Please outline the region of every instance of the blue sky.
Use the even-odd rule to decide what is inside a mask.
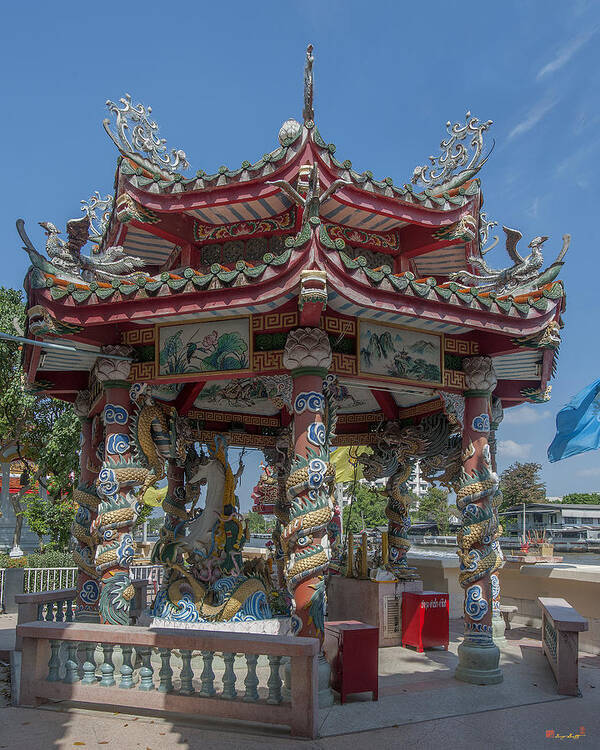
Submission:
[[[501,469],[516,459],[541,461],[549,495],[600,489],[600,455],[594,451],[550,466],[544,456],[553,435],[555,413],[577,391],[599,376],[598,315],[600,305],[597,213],[597,187],[600,146],[600,11],[598,3],[573,0],[567,4],[525,0],[478,4],[320,1],[292,4],[265,2],[192,3],[106,2],[99,4],[30,2],[5,4],[0,39],[3,155],[0,236],[2,284],[20,286],[27,266],[13,223],[22,216],[34,241],[44,247],[37,221],[49,220],[60,226],[80,212],[80,201],[95,191],[111,192],[117,153],[101,127],[106,99],[118,100],[125,92],[151,106],[169,147],[184,148],[194,170],[238,165],[245,159],[254,160],[277,145],[277,132],[284,118],[301,116],[304,54],[307,42],[315,44],[315,119],[324,138],[337,144],[336,156],[401,184],[409,180],[414,166],[437,154],[446,120],[462,120],[467,109],[480,118],[494,120],[495,151],[482,173],[488,215],[523,232],[525,240],[547,233],[546,260],[553,261],[566,231],[573,235],[562,276],[567,287],[567,309],[557,377],[549,404],[510,410],[499,433]],[[258,453],[250,454],[241,493],[244,508],[257,475]],[[493,265],[508,265],[499,248],[491,253]]]

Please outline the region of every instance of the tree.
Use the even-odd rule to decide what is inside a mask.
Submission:
[[[426,521],[434,521],[438,528],[438,533],[442,535],[447,535],[450,530],[450,515],[452,511],[452,507],[448,505],[448,492],[443,489],[435,487],[430,487],[425,495],[420,499],[419,508],[417,512],[417,518]]]
[[[500,475],[500,486],[503,496],[502,504],[500,509],[504,510],[514,505],[535,503],[544,501],[546,497],[546,486],[539,475],[542,468],[540,464],[531,462],[527,463],[515,462]]]
[[[38,483],[48,490],[50,500],[60,505],[72,492],[73,484],[77,477],[80,425],[71,405],[28,390],[21,364],[21,346],[15,342],[0,339],[0,450],[6,455],[20,459],[25,465],[23,489],[10,497],[17,520],[13,537],[13,548],[19,545],[24,513],[23,502],[26,490]],[[20,291],[0,287],[0,331],[14,335],[22,335],[25,319],[25,308]],[[8,485],[10,469],[4,471],[3,482]]]
[[[600,493],[572,493],[564,496],[561,501],[562,504],[600,504]]]
[[[68,550],[72,524],[74,520],[76,511],[76,504],[73,499],[68,497],[64,498],[44,499],[38,496],[29,496],[25,497],[25,508],[21,513],[26,519],[30,528],[38,537],[40,545],[40,552],[45,552],[44,536],[50,536],[50,543],[48,549],[53,551],[64,552]]]
[[[387,518],[384,513],[387,503],[387,496],[366,484],[357,482],[354,496],[351,505],[346,505],[343,509],[343,528],[354,533],[363,531],[363,518],[365,530],[388,524]]]
[[[250,511],[244,515],[245,520],[247,521],[248,527],[251,533],[265,533],[273,524],[269,524],[264,516],[254,511]]]

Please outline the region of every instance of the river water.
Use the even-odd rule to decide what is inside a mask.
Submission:
[[[437,546],[430,547],[413,545],[408,554],[409,556],[415,556],[441,558],[456,558],[456,552],[451,548],[444,548]],[[571,564],[600,566],[600,554],[596,553],[564,553],[558,552],[557,556],[563,556],[563,564]],[[252,537],[247,543],[247,547],[264,547],[268,539],[262,538]],[[509,550],[506,554],[512,554]]]

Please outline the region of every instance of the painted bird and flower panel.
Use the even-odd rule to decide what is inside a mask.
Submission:
[[[361,319],[359,327],[359,374],[391,380],[398,379],[438,385],[443,382],[442,361],[442,335],[393,325],[381,324]]]
[[[250,367],[251,356],[250,317],[240,317],[225,319],[215,319],[185,323],[161,325],[158,330],[158,339],[157,368],[159,377],[165,377],[201,373],[226,373],[248,371]]]

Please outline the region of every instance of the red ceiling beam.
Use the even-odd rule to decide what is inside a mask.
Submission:
[[[206,383],[206,379],[193,382],[187,383],[182,389],[175,400],[174,405],[177,411],[181,416],[185,416],[193,406],[196,399]]]
[[[383,391],[375,389],[370,389],[372,394],[380,407],[386,419],[391,420],[396,420],[398,417],[398,407],[391,393],[387,391]]]

